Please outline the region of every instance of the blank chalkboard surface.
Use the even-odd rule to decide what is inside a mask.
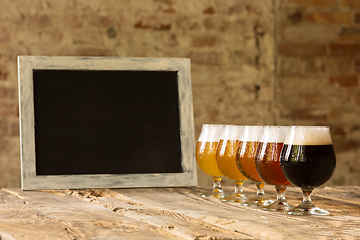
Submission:
[[[40,189],[89,188],[104,187],[110,188],[135,187],[187,186],[196,185],[196,166],[194,158],[194,140],[189,59],[135,58],[37,57],[31,56],[22,56],[18,58],[19,75],[20,121],[22,175],[22,186],[23,190]]]

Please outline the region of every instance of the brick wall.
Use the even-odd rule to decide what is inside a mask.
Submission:
[[[360,91],[359,80],[360,72],[359,68],[360,54],[360,1],[356,0],[282,0],[276,2],[276,35],[277,75],[276,88],[277,122],[281,124],[314,125],[330,125],[337,157],[337,167],[334,175],[328,184],[345,185],[360,185],[360,162],[359,158],[360,150],[360,105],[359,99]]]
[[[355,177],[359,175],[360,163],[356,164],[356,155],[360,146],[359,133],[359,112],[360,96],[358,86],[360,67],[359,48],[360,16],[359,1],[343,0],[203,0],[192,1],[171,0],[62,0],[1,0],[0,6],[0,110],[0,187],[20,187],[20,172],[16,56],[21,55],[64,55],[142,57],[185,57],[191,59],[195,127],[196,139],[203,123],[264,124],[331,124],[339,161],[336,173],[330,184],[360,184]],[[199,185],[210,184],[210,179],[199,171]]]

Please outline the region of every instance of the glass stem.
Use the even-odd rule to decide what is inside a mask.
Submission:
[[[234,180],[234,195],[238,195],[242,196],[243,195],[243,191],[242,187],[243,185],[243,181],[240,181]]]
[[[302,201],[301,205],[309,207],[314,207],[314,205],[311,200],[311,194],[313,190],[313,188],[307,189],[303,189],[302,187],[303,199],[303,203]]]
[[[264,190],[264,187],[265,183],[263,182],[257,182],[256,185],[257,186],[257,190],[256,199],[261,200],[265,199],[266,198]]]
[[[222,176],[213,176],[213,184],[212,191],[219,192],[223,192],[222,188],[221,183]]]
[[[277,201],[278,203],[282,202],[286,202],[285,196],[286,186],[284,185],[277,185],[275,186],[277,193]]]

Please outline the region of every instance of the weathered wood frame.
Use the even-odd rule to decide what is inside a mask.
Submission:
[[[194,127],[191,83],[190,60],[178,58],[123,58],[89,57],[27,56],[18,56],[18,63],[19,108],[20,128],[21,175],[22,190],[51,189],[69,189],[92,188],[124,188],[147,187],[160,187],[195,186],[197,182],[195,153]],[[33,69],[76,70],[130,70],[139,71],[143,70],[152,71],[178,71],[179,112],[180,118],[181,157],[183,172],[179,173],[135,174],[98,174],[76,175],[36,175],[36,167],[34,114]]]

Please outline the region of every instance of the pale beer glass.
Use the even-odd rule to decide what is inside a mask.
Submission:
[[[237,202],[242,202],[247,200],[243,192],[242,186],[244,181],[248,179],[238,170],[236,162],[236,152],[239,142],[240,137],[242,132],[243,126],[231,125],[225,125],[221,135],[219,144],[217,149],[216,158],[217,164],[220,171],[223,175],[234,181],[234,191],[232,195],[225,197],[221,199],[222,201]]]
[[[213,124],[203,124],[201,132],[197,143],[196,150],[196,160],[198,165],[202,172],[210,176],[212,176],[213,180],[213,184],[212,189],[208,192],[200,194],[203,197],[215,197],[220,198],[224,197],[224,192],[221,186],[221,180],[223,176],[218,167],[216,161],[216,152],[220,137],[223,130],[223,125]]]
[[[275,202],[269,205],[263,206],[260,208],[264,210],[283,211],[289,210],[291,206],[286,200],[285,195],[286,187],[292,184],[287,179],[282,172],[280,165],[280,156],[286,135],[289,128],[288,126],[264,126],[262,135],[261,136],[255,159],[256,167],[257,171],[264,182],[269,185],[275,185],[276,190],[277,194],[277,198]]]
[[[336,158],[331,136],[330,131],[330,127],[326,126],[291,126],[284,141],[284,145],[281,153],[280,164],[285,177],[294,185],[301,188],[303,195],[303,200],[301,204],[286,212],[292,215],[329,215],[328,211],[319,208],[314,205],[311,200],[311,194],[313,189],[320,186],[329,180],[335,170],[336,162]]]

